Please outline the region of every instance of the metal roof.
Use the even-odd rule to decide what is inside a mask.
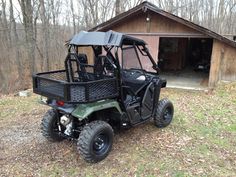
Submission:
[[[90,32],[82,31],[74,36],[70,41],[69,44],[70,45],[84,46],[95,45],[99,45],[116,46],[127,45],[131,45],[134,43],[138,45],[146,45],[146,44],[143,40],[126,35],[122,33],[115,32],[110,30],[111,31],[105,32]]]
[[[159,14],[165,17],[173,20],[184,25],[196,30],[196,31],[200,32],[205,35],[223,42],[231,46],[236,48],[236,42],[233,41],[223,36],[208,29],[198,25],[194,23],[189,21],[170,13],[163,10],[162,10],[153,4],[146,1],[129,10],[116,16],[105,22],[98,25],[93,28],[92,28],[88,31],[100,31],[110,29],[112,26],[122,22],[123,20],[124,22],[126,18],[138,14],[136,13],[151,11],[155,13]]]

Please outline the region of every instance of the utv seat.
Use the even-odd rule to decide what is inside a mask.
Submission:
[[[106,58],[106,56],[101,55],[99,56],[95,59],[94,70],[94,75],[96,79],[101,79],[103,78],[104,66],[104,62]]]
[[[88,62],[87,55],[85,54],[78,54],[78,58],[80,63],[83,64],[88,64]]]
[[[88,75],[86,70],[86,66],[88,62],[86,54],[79,54],[79,55],[75,53],[68,53],[68,54],[65,61],[65,67],[67,71],[67,78],[68,82],[75,82],[79,80],[86,81],[88,80]],[[78,79],[76,76],[75,78],[75,73],[78,73]],[[74,63],[75,65],[72,64]]]
[[[89,76],[86,70],[87,64],[88,66],[88,62],[87,55],[85,54],[78,54],[79,65],[80,69],[79,67],[77,71],[78,72],[80,80],[84,81],[88,81],[89,80]]]

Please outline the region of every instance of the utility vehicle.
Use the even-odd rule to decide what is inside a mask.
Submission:
[[[174,111],[173,104],[167,99],[159,100],[161,88],[166,87],[166,80],[160,78],[158,74],[159,70],[157,65],[147,49],[146,44],[143,40],[127,35],[113,31],[103,32],[88,32],[82,31],[71,39],[68,44],[68,54],[65,60],[65,69],[61,70],[38,73],[33,75],[33,92],[43,96],[42,103],[52,107],[45,115],[42,120],[41,127],[42,133],[49,141],[61,141],[65,139],[77,140],[77,148],[83,159],[89,162],[94,163],[103,160],[109,153],[112,147],[114,130],[118,130],[127,129],[145,122],[153,118],[156,126],[160,128],[165,127],[172,121]]]

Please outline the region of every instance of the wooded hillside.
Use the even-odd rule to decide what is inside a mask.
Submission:
[[[18,89],[30,88],[31,84],[31,75],[35,72],[52,70],[63,67],[63,63],[66,53],[66,48],[64,44],[72,35],[80,31],[89,29],[139,4],[143,0],[124,1],[126,0],[38,0],[0,0],[0,79],[1,83],[0,88],[0,92],[4,93],[8,93]],[[217,32],[221,34],[236,34],[236,0],[152,0],[151,2],[160,8]]]

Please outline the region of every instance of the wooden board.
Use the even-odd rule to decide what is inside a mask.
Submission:
[[[167,18],[158,14],[152,13],[149,14],[150,21],[146,20],[148,14],[142,13],[141,13],[134,16],[130,17],[125,20],[124,22],[122,21],[118,24],[110,28],[111,30],[127,33],[181,33],[185,34],[188,33],[192,33],[196,34],[200,32],[195,30],[181,24],[173,20]],[[109,30],[108,28],[104,31]]]
[[[217,40],[214,40],[213,45],[212,55],[211,60],[211,65],[209,81],[209,85],[210,87],[214,87],[219,80],[234,81],[236,81],[236,49],[221,42]]]
[[[232,81],[236,81],[236,48],[231,47],[227,45],[224,45],[224,52],[221,59],[220,72],[220,78],[221,80]],[[223,45],[222,41],[221,44],[222,45]]]
[[[211,59],[210,73],[209,78],[209,87],[214,87],[218,81],[219,79],[220,63],[222,55],[222,51],[225,49],[223,49],[224,45],[223,47],[220,42],[214,39],[213,42],[212,54]]]

